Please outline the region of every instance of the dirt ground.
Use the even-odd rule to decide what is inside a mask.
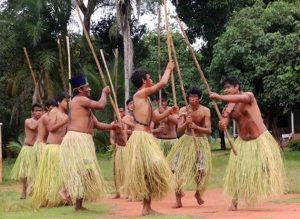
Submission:
[[[222,189],[211,189],[206,192],[204,196],[205,204],[201,206],[197,205],[192,192],[186,192],[182,200],[183,204],[183,208],[179,209],[173,209],[172,206],[174,203],[174,195],[170,194],[167,197],[160,201],[154,201],[152,206],[154,210],[164,215],[180,215],[199,216],[206,219],[224,219],[228,218],[233,219],[282,219],[286,218],[291,219],[300,219],[300,203],[292,202],[293,199],[300,200],[300,194],[289,194],[272,198],[276,201],[266,201],[252,208],[248,207],[244,205],[240,205],[238,211],[229,211],[228,208],[230,204],[230,200],[223,195]],[[125,199],[113,199],[108,197],[101,201],[114,206],[108,214],[108,216],[117,218],[124,217],[136,217],[141,216],[142,207],[141,202],[131,202]]]

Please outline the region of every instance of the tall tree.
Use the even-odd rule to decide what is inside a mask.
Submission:
[[[257,1],[254,6],[245,8],[235,14],[226,26],[226,30],[218,39],[213,52],[213,58],[210,67],[210,74],[217,83],[224,75],[233,75],[240,78],[243,90],[249,90],[255,92],[269,127],[274,130],[276,124],[274,119],[276,115],[284,113],[300,107],[300,52],[299,48],[300,44],[300,10],[299,3],[289,3],[280,1],[271,3],[266,5],[261,1]]]

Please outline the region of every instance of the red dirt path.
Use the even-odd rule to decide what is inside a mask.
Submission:
[[[246,206],[239,206],[239,210],[234,212],[227,210],[230,204],[230,200],[225,198],[221,189],[213,189],[207,191],[204,196],[205,204],[201,206],[198,206],[193,196],[194,192],[186,192],[182,200],[183,204],[183,208],[179,209],[174,209],[171,207],[174,203],[174,195],[170,194],[167,197],[160,201],[154,201],[152,206],[154,210],[165,215],[181,215],[200,216],[206,219],[214,218],[215,219],[261,219],[265,218],[280,219],[300,219],[300,203],[283,203],[265,202],[253,208],[250,208]],[[115,206],[108,214],[109,217],[136,217],[141,216],[142,207],[141,202],[130,202],[125,199],[119,199],[105,198],[102,202]],[[291,194],[278,197],[274,200],[287,200],[293,198],[300,198],[300,194]]]

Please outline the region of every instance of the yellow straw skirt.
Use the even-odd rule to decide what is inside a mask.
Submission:
[[[99,166],[95,151],[95,146],[93,140],[92,135],[84,133],[72,131],[68,131],[63,140],[60,149],[60,166],[61,174],[65,188],[68,191],[73,202],[77,199],[82,199],[82,197],[84,201],[94,201],[98,198],[104,193],[105,189],[104,181],[101,170]]]
[[[39,164],[41,159],[42,159],[43,152],[45,149],[45,145],[47,144],[37,141],[36,141],[33,146],[34,154],[33,161],[34,159],[33,171],[31,171],[31,176],[30,174],[31,182],[31,186],[34,187],[35,182],[37,174],[38,174],[39,168]]]
[[[11,179],[16,180],[20,180],[26,178],[30,184],[31,179],[32,181],[31,177],[33,174],[32,172],[34,171],[33,166],[34,168],[34,151],[32,146],[23,145],[20,152],[13,167],[11,174]]]
[[[200,194],[202,196],[205,191],[207,187],[212,168],[212,162],[210,145],[208,141],[207,137],[195,137],[196,145],[195,145],[193,137],[188,135],[183,135],[172,148],[167,158],[171,166],[174,173],[174,180],[173,180],[176,193],[181,193],[184,187],[191,181],[196,183],[197,190]]]
[[[124,185],[121,190],[128,195],[132,199],[137,200],[150,199],[160,199],[164,197],[171,189],[171,184],[172,174],[168,164],[157,142],[157,140],[152,134],[142,131],[133,131],[133,132],[127,143],[126,154],[126,171],[125,176]]]
[[[61,175],[60,177],[59,162],[59,155],[60,145],[56,144],[47,144],[45,146],[43,158],[40,162],[39,169],[35,182],[33,195],[31,199],[31,203],[32,207],[36,208],[43,207],[53,207],[58,206],[64,204],[60,197],[59,192],[62,188],[63,185]]]
[[[115,185],[117,192],[120,192],[120,189],[124,182],[125,170],[125,153],[126,147],[120,146],[116,146],[116,147],[114,150],[114,155],[113,153],[114,159],[113,158],[114,164],[114,171]]]
[[[237,152],[237,157],[231,152],[225,176],[224,191],[231,196],[245,202],[249,205],[252,205],[272,195],[276,195],[283,194],[286,188],[284,167],[279,147],[272,135],[267,131],[254,140],[245,141],[238,137],[234,142]]]
[[[164,155],[167,156],[171,149],[176,143],[178,139],[157,139],[162,151],[163,151]]]

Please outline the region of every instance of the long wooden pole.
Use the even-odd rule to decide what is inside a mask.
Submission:
[[[37,83],[34,72],[32,67],[31,62],[29,58],[29,56],[26,48],[24,47],[23,49],[27,62],[29,68],[31,73],[35,88],[36,89],[37,89],[38,102],[41,103],[42,98],[41,97],[39,89]]]
[[[83,29],[84,34],[88,43],[90,49],[92,53],[98,69],[100,76],[102,82],[104,86],[108,86],[105,80],[105,78],[102,70],[98,59],[95,51],[92,44],[86,29],[82,18],[80,12],[79,6],[77,4],[76,10],[78,14],[79,19]],[[120,124],[122,124],[122,120],[120,116],[120,114],[116,105],[113,100],[111,95],[108,96],[111,104],[117,116],[117,119]],[[124,140],[126,140],[126,134],[123,133]]]
[[[62,55],[62,50],[61,45],[59,37],[57,40],[58,50],[59,57],[60,69],[60,76],[62,81],[63,89],[66,93],[67,92],[67,88],[65,79],[64,74],[65,74]]]
[[[69,38],[70,37],[66,36],[67,51],[68,59],[68,78],[70,81],[71,77],[71,60],[70,45]],[[71,85],[72,84],[68,83],[69,85],[68,87],[69,93],[70,98],[72,95],[72,90]]]
[[[167,41],[168,51],[168,55],[169,61],[172,61],[172,55],[170,41],[169,25],[168,23],[167,6],[167,2],[168,1],[164,0],[164,4],[165,20],[165,25]],[[174,74],[171,74],[171,82],[172,88],[173,104],[176,105],[177,105],[176,93],[174,77]]]
[[[209,85],[203,72],[197,59],[194,51],[190,44],[190,43],[183,27],[179,18],[178,17],[176,18],[183,36],[187,46],[188,47],[193,59],[195,65],[200,76],[200,77],[206,86],[208,93],[211,92],[210,86]],[[231,140],[228,132],[226,128],[225,131],[224,131],[229,143],[234,154],[237,155],[237,153],[232,141]],[[219,119],[223,118],[216,102],[212,100],[213,105],[217,113]]]
[[[106,72],[109,80],[110,85],[112,89],[112,92],[115,103],[117,108],[119,108],[118,105],[117,98],[115,93],[115,89],[112,81],[108,67],[106,61],[104,54],[103,49],[100,49],[100,52],[103,63],[105,67]]]
[[[2,183],[3,173],[2,175],[3,171],[3,167],[2,152],[2,123],[0,123],[0,183]]]
[[[158,79],[161,80],[161,43],[160,39],[161,35],[161,26],[160,28],[161,20],[161,16],[160,5],[158,5],[158,10],[157,8],[158,14],[158,19],[157,34],[158,50],[157,64],[158,74]],[[159,106],[161,106],[162,98],[162,92],[163,91],[159,90]]]
[[[176,67],[176,71],[178,75],[180,86],[183,98],[186,106],[187,113],[188,115],[188,106],[189,106],[186,95],[185,90],[183,84],[183,82],[181,72],[179,65],[179,64],[176,53],[175,47],[172,38],[171,41],[171,47],[174,58],[175,65]],[[197,144],[196,137],[194,129],[191,129],[191,131],[193,139],[195,149],[197,153],[196,153],[197,155],[195,156],[198,156],[199,148],[198,150]]]

